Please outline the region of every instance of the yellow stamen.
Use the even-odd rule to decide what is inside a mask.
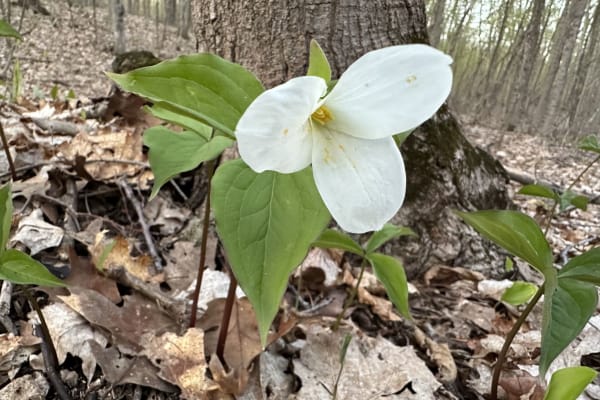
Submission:
[[[311,119],[323,125],[330,121],[334,119],[332,114],[331,111],[325,106],[323,105],[311,114]]]

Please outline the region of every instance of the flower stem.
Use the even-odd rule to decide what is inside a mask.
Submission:
[[[200,256],[197,274],[196,284],[193,296],[192,306],[189,327],[195,327],[197,316],[197,310],[205,266],[206,258],[207,240],[210,221],[210,201],[211,183],[215,168],[216,160],[212,160],[207,163],[208,173],[208,188],[206,197],[203,221],[202,230],[202,234],[200,250]]]
[[[367,262],[366,258],[364,256],[360,265],[360,271],[358,279],[355,286],[353,288],[350,296],[344,304],[343,310],[338,315],[335,322],[332,327],[332,330],[335,331],[339,328],[342,319],[350,306],[353,304],[358,292],[359,287],[363,277]]]
[[[497,400],[497,396],[499,380],[502,369],[504,363],[509,349],[516,335],[525,321],[527,317],[531,312],[541,297],[544,291],[544,284],[538,288],[537,291],[515,323],[508,334],[506,339],[500,352],[494,369],[491,386],[491,393],[490,400]]]
[[[229,269],[230,281],[226,301],[223,312],[219,335],[216,348],[216,355],[225,369],[227,370],[228,366],[224,357],[224,353],[229,327],[233,306],[236,300],[236,296],[235,294],[237,286],[237,281],[230,267]]]
[[[15,182],[17,180],[17,176],[16,171],[9,148],[8,141],[7,141],[1,122],[0,124],[0,137],[7,159],[12,178]]]

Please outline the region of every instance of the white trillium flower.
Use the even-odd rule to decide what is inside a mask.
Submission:
[[[362,233],[379,229],[397,213],[405,198],[406,178],[403,160],[392,135],[412,130],[431,117],[447,98],[452,85],[451,57],[429,46],[416,44],[388,47],[367,53],[349,67],[326,97],[327,84],[324,79],[313,76],[298,77],[260,94],[247,109],[237,124],[236,131],[241,158],[256,172],[270,170],[282,173],[293,173],[312,165],[315,182],[323,201],[341,228],[350,233]]]

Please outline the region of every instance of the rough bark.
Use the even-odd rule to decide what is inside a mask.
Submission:
[[[533,74],[534,66],[536,63],[539,51],[539,40],[545,0],[534,0],[531,16],[525,35],[525,40],[520,59],[520,67],[517,75],[512,97],[513,99],[512,106],[508,113],[509,126],[518,126],[526,120],[528,99],[528,88]]]
[[[126,45],[125,22],[125,8],[122,0],[112,0],[113,12],[113,31],[115,40],[114,47],[114,54],[118,55],[126,51]]]
[[[319,42],[329,57],[335,77],[357,58],[370,50],[396,44],[428,42],[424,4],[418,0],[288,0],[284,7],[281,2],[270,0],[242,1],[208,0],[193,9],[195,32],[201,50],[213,52],[250,68],[269,88],[295,76],[304,75],[307,67],[309,41],[314,37]],[[414,276],[433,263],[440,262],[451,265],[484,266],[487,255],[496,252],[491,246],[463,224],[452,213],[452,208],[471,209],[505,208],[510,205],[505,188],[506,178],[501,166],[487,154],[472,147],[461,134],[459,125],[445,106],[435,116],[416,131],[402,146],[408,177],[408,185],[406,203],[393,222],[411,226],[419,235],[418,239],[397,241],[386,248],[404,258],[410,275]]]
[[[432,13],[431,24],[429,30],[430,41],[432,45],[437,47],[440,42],[441,36],[444,30],[444,16],[445,12],[446,0],[437,0],[433,8]]]

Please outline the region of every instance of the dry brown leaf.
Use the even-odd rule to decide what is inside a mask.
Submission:
[[[484,275],[478,272],[460,267],[452,267],[441,265],[435,265],[427,270],[423,278],[426,285],[429,286],[433,284],[449,284],[459,280],[466,280],[476,282],[486,279]]]
[[[110,332],[119,348],[123,353],[136,354],[143,350],[139,339],[145,334],[150,333],[156,335],[169,331],[175,331],[177,327],[176,323],[159,309],[155,303],[137,294],[123,297],[123,305],[119,307],[97,292],[88,289],[78,288],[69,288],[71,295],[58,297],[93,325],[102,327]]]
[[[144,214],[151,227],[157,227],[161,235],[166,236],[171,236],[180,231],[189,219],[191,212],[187,207],[185,208],[176,205],[162,197],[158,196],[147,203],[144,208]]]
[[[365,271],[358,290],[358,301],[363,304],[370,305],[373,312],[385,320],[394,321],[398,321],[402,318],[397,314],[391,301],[386,298],[379,296],[385,296],[385,290],[374,275],[367,271]],[[344,275],[344,283],[355,288],[357,280],[348,270],[345,270]],[[378,295],[374,295],[371,291],[378,293]]]
[[[451,383],[456,380],[458,372],[457,367],[450,349],[446,343],[438,343],[430,338],[419,328],[415,326],[414,333],[414,339],[421,348],[427,351],[427,354],[430,359],[438,368],[437,378],[444,383]]]
[[[104,232],[100,232],[96,237],[95,245],[89,250],[92,256],[93,263],[103,271],[109,272],[123,268],[127,270],[130,274],[146,282],[151,282],[160,283],[165,279],[163,274],[152,275],[151,270],[153,263],[152,258],[147,255],[143,255],[135,257],[131,255],[132,247],[128,240],[120,236],[113,239],[106,238]]]
[[[16,233],[11,240],[11,242],[17,242],[21,243],[30,249],[30,254],[34,255],[45,249],[56,247],[61,243],[64,236],[64,232],[62,228],[55,226],[44,221],[43,214],[41,209],[34,209],[30,215],[21,219]]]
[[[294,277],[302,277],[302,285],[312,290],[318,290],[329,287],[335,286],[340,283],[341,270],[339,267],[339,261],[338,257],[330,252],[326,249],[314,248],[308,254],[300,266],[294,273]]]
[[[408,399],[431,400],[435,399],[434,393],[441,385],[435,378],[425,364],[416,354],[411,346],[399,347],[380,337],[370,338],[358,331],[341,328],[334,332],[328,327],[313,324],[306,328],[306,344],[301,350],[299,359],[293,359],[294,373],[299,377],[302,386],[296,398],[300,400],[325,399],[331,398],[331,394],[326,389],[332,390],[340,367],[339,352],[342,341],[347,333],[351,334],[352,338],[348,346],[343,370],[338,388],[338,399],[370,399],[385,396],[390,399]],[[402,390],[410,381],[416,395]]]
[[[25,375],[12,381],[0,390],[0,399],[12,400],[13,399],[45,400],[50,387],[46,379],[43,374],[36,371],[32,374]]]
[[[23,364],[28,361],[29,356],[37,349],[31,346],[32,341],[22,337],[23,336],[15,336],[12,334],[2,334],[0,337],[0,372],[7,375],[11,380],[17,374]]]
[[[98,292],[107,298],[115,304],[121,302],[121,297],[116,282],[104,276],[99,274],[93,263],[88,258],[77,255],[73,247],[69,247],[69,259],[71,268],[68,277],[64,281],[68,286],[75,287],[80,287],[90,289]]]
[[[102,332],[91,327],[86,320],[71,308],[61,303],[55,303],[44,307],[42,311],[55,346],[59,365],[64,362],[68,353],[78,357],[82,360],[82,370],[89,383],[91,382],[96,366],[96,360],[90,346],[91,341],[97,342],[100,346],[105,347],[108,341]],[[30,312],[29,318],[39,323],[36,312]]]
[[[215,381],[221,385],[223,391],[235,394],[242,393],[247,384],[249,375],[248,370],[255,357],[261,353],[262,349],[254,311],[247,298],[237,300],[233,307],[228,332],[224,355],[225,362],[232,370],[227,374],[222,367],[212,372],[212,366],[219,368],[213,359],[217,357],[211,357],[211,372],[216,373]],[[225,299],[217,299],[209,302],[207,311],[197,323],[197,326],[205,331],[204,346],[206,354],[215,354],[221,320],[225,304]]]
[[[102,370],[106,380],[113,385],[131,384],[140,385],[153,388],[168,393],[176,391],[175,387],[161,379],[157,376],[159,369],[152,364],[146,357],[142,356],[129,357],[120,353],[115,347],[104,348],[92,341],[91,347]]]
[[[500,378],[499,383],[500,387],[502,387],[506,393],[506,400],[519,400],[523,399],[534,400],[542,400],[544,396],[544,389],[540,386],[538,377],[534,377],[527,372],[522,370],[518,370],[514,371],[511,371],[510,376],[504,375]]]
[[[76,135],[70,142],[60,145],[59,149],[63,156],[74,163],[77,156],[85,157],[87,161],[85,169],[94,179],[101,181],[111,180],[124,176],[139,176],[136,182],[143,190],[149,188],[149,181],[154,177],[143,165],[146,161],[142,151],[142,138],[138,128],[124,128],[116,133],[110,130],[98,131],[93,135],[83,132]],[[111,160],[135,162],[134,163],[108,162]],[[94,160],[104,160],[99,162]]]
[[[142,353],[148,357],[160,370],[159,374],[161,378],[178,386],[182,392],[181,397],[188,399],[204,399],[208,397],[208,392],[219,388],[214,383],[205,377],[207,367],[204,354],[204,334],[202,330],[195,328],[189,328],[182,337],[169,332],[159,336],[149,335],[145,337],[145,348]]]

